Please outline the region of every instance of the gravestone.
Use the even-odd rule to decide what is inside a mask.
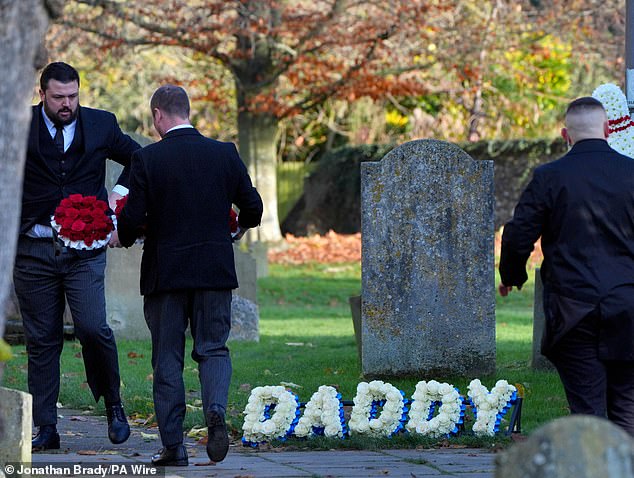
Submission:
[[[348,298],[351,311],[353,326],[359,361],[361,364],[362,356],[362,343],[361,308],[361,296],[352,296]]]
[[[506,451],[496,456],[495,478],[559,478],[564,477],[587,478],[605,477],[614,478],[634,478],[634,440],[621,428],[605,419],[587,415],[572,415],[557,419],[543,426],[531,434],[526,441],[514,445]]]
[[[265,242],[257,241],[249,244],[248,249],[249,253],[254,257],[256,261],[257,273],[257,278],[268,277],[269,273],[268,264],[268,246]]]
[[[538,370],[554,371],[556,369],[547,358],[541,354],[541,343],[543,332],[545,325],[545,316],[543,302],[543,285],[541,279],[540,271],[537,267],[535,271],[534,301],[533,314],[533,334],[532,351],[531,368]]]
[[[436,140],[420,140],[404,144],[388,153],[381,161],[361,163],[362,240],[362,371],[365,376],[442,376],[451,375],[476,376],[495,372],[494,206],[493,161],[475,161],[456,145]]]
[[[4,469],[4,464],[9,463],[22,463],[28,466],[31,462],[32,416],[32,396],[27,393],[6,388],[0,387],[0,429],[0,469]]]

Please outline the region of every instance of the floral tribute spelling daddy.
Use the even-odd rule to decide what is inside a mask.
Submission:
[[[378,380],[359,383],[347,430],[341,397],[333,387],[321,385],[305,406],[304,415],[300,417],[300,403],[296,395],[282,386],[266,386],[253,388],[244,412],[243,443],[248,446],[256,446],[262,442],[274,439],[285,440],[288,436],[309,437],[320,435],[343,438],[350,434],[390,437],[400,432],[410,432],[432,437],[449,437],[458,433],[464,422],[466,403],[471,405],[474,415],[473,433],[478,436],[493,436],[499,432],[502,419],[507,412],[517,401],[517,388],[500,379],[489,392],[478,379],[473,379],[468,387],[468,398],[464,398],[453,385],[431,381],[418,383],[411,400],[404,399],[404,393],[390,384]]]
[[[66,246],[76,249],[97,249],[106,246],[111,234],[115,227],[114,218],[107,214],[108,206],[104,201],[99,200],[94,196],[84,196],[80,194],[73,194],[61,201],[51,220],[51,225]]]

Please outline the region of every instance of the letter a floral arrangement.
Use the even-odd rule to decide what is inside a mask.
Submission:
[[[463,427],[466,406],[471,405],[474,415],[473,433],[477,436],[493,436],[500,431],[501,422],[506,413],[517,401],[517,389],[504,380],[499,380],[490,392],[477,378],[469,383],[467,397],[461,396],[459,390],[452,385],[435,381],[421,381],[417,385],[410,401],[405,398],[405,393],[392,385],[379,380],[358,383],[348,424],[345,423],[342,397],[333,386],[320,386],[305,405],[303,416],[300,411],[300,403],[297,395],[282,386],[263,386],[253,388],[244,412],[243,445],[255,447],[260,443],[275,439],[282,440],[292,436],[308,438],[318,436],[344,438],[353,434],[377,437],[391,437],[398,433],[415,433],[433,438],[450,437],[458,434]]]

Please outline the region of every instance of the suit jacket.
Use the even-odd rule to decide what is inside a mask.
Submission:
[[[541,350],[546,354],[566,332],[591,313],[600,313],[601,319],[600,356],[607,359],[634,360],[634,159],[622,155],[611,149],[606,140],[588,139],[576,143],[568,153],[560,159],[536,168],[532,179],[522,194],[511,221],[504,228],[499,268],[502,284],[520,287],[527,280],[526,263],[536,240],[541,236],[544,259],[541,270],[545,293],[544,304],[547,322]]]
[[[263,204],[234,145],[217,141],[204,137],[195,128],[182,128],[168,132],[161,141],[147,146],[135,153],[132,161],[129,198],[119,217],[118,227],[120,240],[124,246],[131,246],[139,233],[139,228],[145,225],[145,238],[141,268],[140,286],[142,295],[186,289],[226,290],[238,287],[229,222],[229,212],[233,202],[239,209],[239,224],[243,227],[259,226],[263,210]]]
[[[93,195],[107,202],[108,194],[105,188],[105,160],[110,158],[126,167],[117,182],[127,187],[130,164],[132,153],[141,146],[122,132],[114,115],[105,111],[80,106],[78,114],[79,120],[78,127],[82,128],[84,143],[84,150],[82,155],[64,178],[60,178],[48,165],[41,154],[39,140],[40,134],[49,134],[48,130],[40,131],[41,104],[32,107],[32,117],[27,149],[24,177],[20,232],[25,233],[36,223],[48,225],[55,209],[62,199],[72,194]]]

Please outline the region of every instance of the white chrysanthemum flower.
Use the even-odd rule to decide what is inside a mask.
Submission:
[[[400,429],[405,404],[402,393],[392,385],[378,380],[369,383],[363,382],[359,383],[357,387],[357,393],[354,399],[354,404],[349,423],[350,431],[355,433],[362,434],[366,433],[375,436],[384,436],[388,437]],[[386,400],[386,402],[379,416],[371,419],[372,402]]]
[[[634,123],[631,119],[626,97],[620,88],[616,85],[609,83],[601,85],[594,90],[592,96],[603,104],[607,114],[610,129],[610,133],[607,139],[609,145],[618,152],[627,156],[634,158]]]
[[[301,437],[314,435],[313,430],[316,427],[324,427],[324,435],[328,437],[335,437],[343,438],[344,434],[344,430],[341,421],[341,411],[343,406],[339,397],[337,391],[334,387],[322,385],[312,396],[309,402],[306,404],[304,414],[299,420],[294,432],[296,436]]]
[[[455,431],[464,414],[462,407],[463,400],[459,393],[453,386],[446,383],[440,384],[433,380],[429,382],[422,381],[418,383],[412,397],[413,401],[410,411],[410,419],[405,427],[411,432],[415,432],[433,437],[438,437],[451,434]],[[433,402],[441,402],[437,415],[429,419],[431,409]]]
[[[487,435],[491,436],[495,435],[498,421],[503,415],[510,405],[516,391],[515,387],[504,380],[499,380],[490,392],[483,386],[479,380],[476,379],[471,381],[468,387],[468,394],[475,409],[476,413],[476,420],[473,426],[473,431],[475,435]]]
[[[243,426],[243,440],[252,443],[257,443],[276,438],[284,438],[289,431],[296,417],[299,406],[297,396],[282,386],[266,386],[253,388],[244,412],[245,418]],[[275,407],[270,417],[265,416],[266,407],[274,404]]]

